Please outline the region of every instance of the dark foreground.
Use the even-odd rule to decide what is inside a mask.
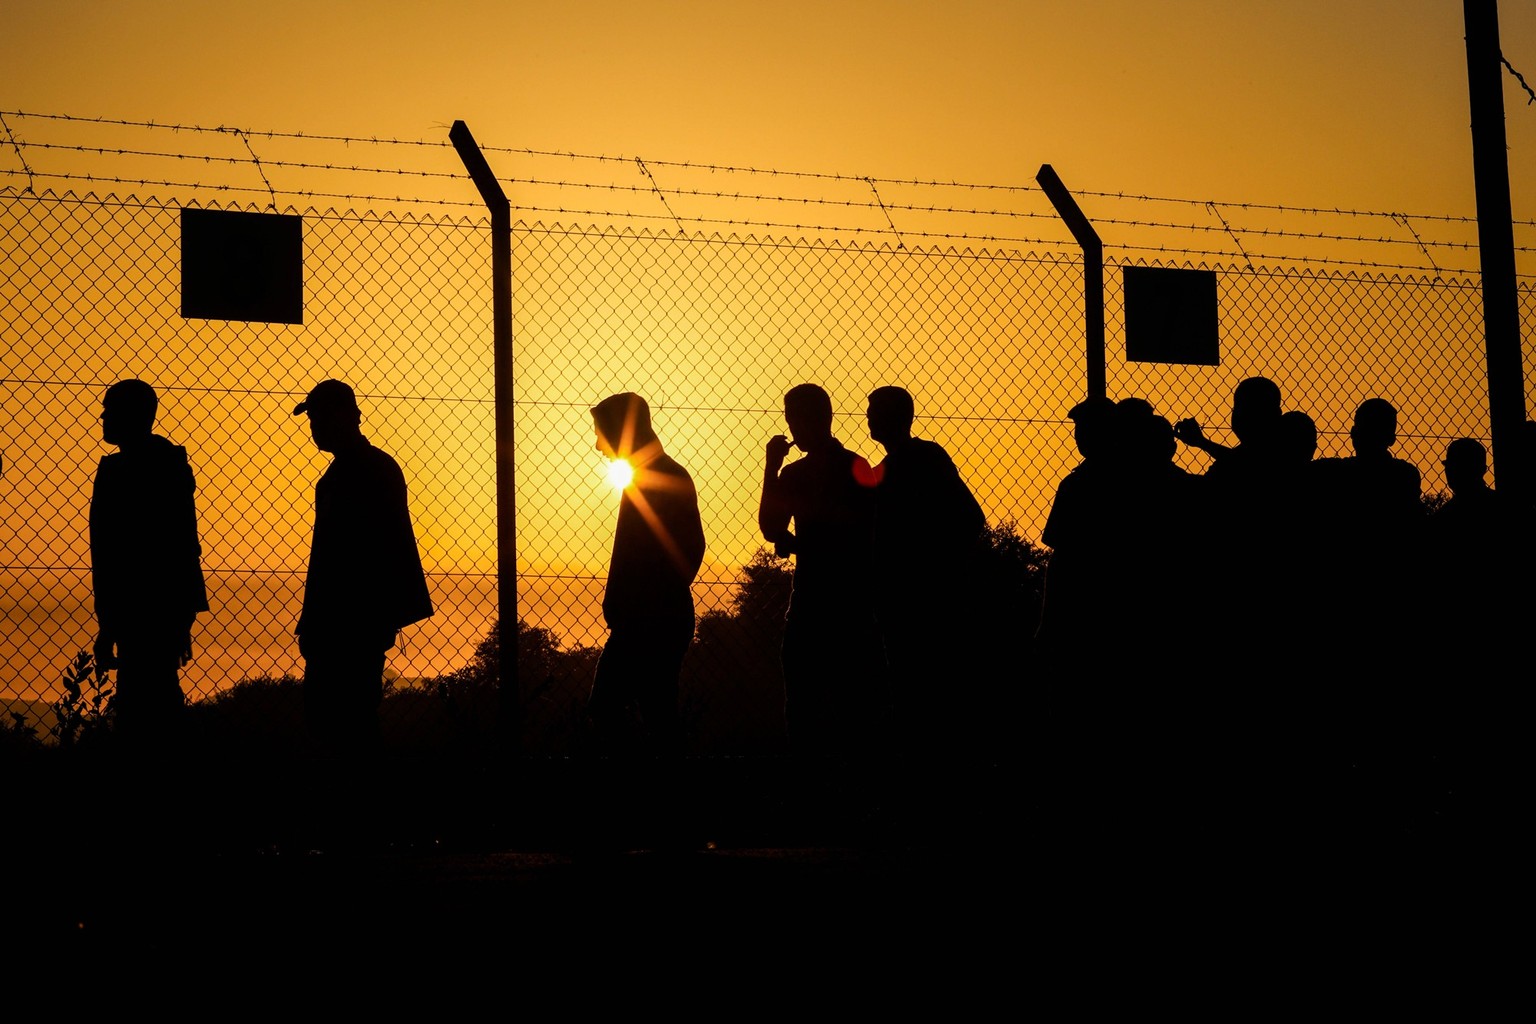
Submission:
[[[886,766],[760,759],[635,763],[522,760],[470,765],[388,760],[349,775],[312,762],[210,765],[205,773],[42,757],[11,766],[4,863],[6,964],[169,966],[193,961],[262,978],[296,964],[510,971],[523,983],[610,998],[618,978],[671,988],[675,1007],[714,991],[719,1015],[794,990],[834,993],[917,1011],[919,1000],[938,1000],[952,1014],[1045,997],[1079,1008],[1179,992],[1203,1000],[1234,986],[1248,992],[1243,1007],[1284,1003],[1311,986],[1401,975],[1425,986],[1470,963],[1490,982],[1513,963],[1519,947],[1500,938],[1525,913],[1524,802],[1432,772],[1384,774],[1346,765],[1291,785],[1214,772],[1149,779],[1002,761]]]

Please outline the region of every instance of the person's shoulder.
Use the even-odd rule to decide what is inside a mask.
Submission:
[[[925,464],[936,466],[946,466],[953,467],[953,460],[949,453],[941,444],[927,439],[914,438],[913,453]]]
[[[369,442],[365,442],[358,450],[360,461],[371,469],[393,475],[402,473],[398,461],[391,454]]]
[[[148,450],[156,461],[172,471],[190,470],[190,462],[186,447],[155,433],[151,439],[151,446]]]
[[[808,454],[784,464],[779,471],[779,478],[786,483],[792,483],[806,476],[815,464],[812,456]]]
[[[693,478],[686,468],[671,456],[664,453],[653,461],[648,468],[653,472],[674,478],[688,487],[693,487]]]

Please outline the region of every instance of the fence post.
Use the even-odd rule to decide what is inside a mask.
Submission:
[[[1520,436],[1526,416],[1516,271],[1504,119],[1502,62],[1496,0],[1463,0],[1481,276],[1483,299],[1489,406],[1495,477],[1500,488],[1528,498],[1534,488],[1520,457]]]
[[[1036,180],[1082,249],[1084,260],[1084,289],[1086,396],[1091,397],[1104,397],[1107,391],[1104,316],[1103,249],[1100,238],[1050,164],[1043,164],[1037,173]]]
[[[448,135],[491,214],[492,244],[493,321],[496,476],[498,614],[498,729],[505,751],[515,754],[520,752],[522,731],[520,690],[517,669],[517,552],[516,548],[513,423],[511,247],[510,203],[463,120],[456,120]]]

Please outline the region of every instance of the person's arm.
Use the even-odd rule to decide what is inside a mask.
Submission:
[[[765,540],[773,543],[780,557],[786,557],[793,552],[794,536],[789,527],[793,513],[785,496],[779,473],[791,447],[788,438],[783,435],[776,435],[767,442],[764,476],[758,516],[759,527]]]
[[[106,672],[117,667],[115,650],[117,635],[114,622],[118,604],[115,578],[120,572],[112,562],[119,543],[114,533],[115,519],[121,514],[114,505],[113,475],[108,461],[104,457],[98,466],[90,502],[88,524],[92,586],[98,629],[92,650],[95,673],[98,679],[104,678]]]
[[[1192,418],[1178,420],[1174,427],[1175,437],[1187,446],[1204,452],[1217,460],[1230,452],[1230,447],[1205,437],[1198,421]]]

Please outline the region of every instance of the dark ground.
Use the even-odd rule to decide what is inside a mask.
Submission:
[[[337,960],[443,971],[513,971],[522,980],[605,990],[620,977],[653,985],[691,975],[689,992],[746,985],[766,1000],[789,991],[833,990],[916,1011],[919,999],[940,1000],[949,1015],[1043,994],[1084,1011],[1105,999],[1238,986],[1280,1002],[1313,983],[1356,984],[1385,970],[1430,984],[1467,958],[1493,977],[1517,950],[1492,938],[1525,910],[1524,841],[1489,812],[1487,795],[1451,792],[1442,779],[1365,779],[1352,767],[1301,786],[1176,785],[992,760],[896,768],[767,758],[625,763],[524,760],[479,765],[387,760],[346,780],[309,761],[207,765],[202,773],[40,757],[12,765],[5,843],[5,961],[10,965],[217,963],[255,978],[302,964]]]

